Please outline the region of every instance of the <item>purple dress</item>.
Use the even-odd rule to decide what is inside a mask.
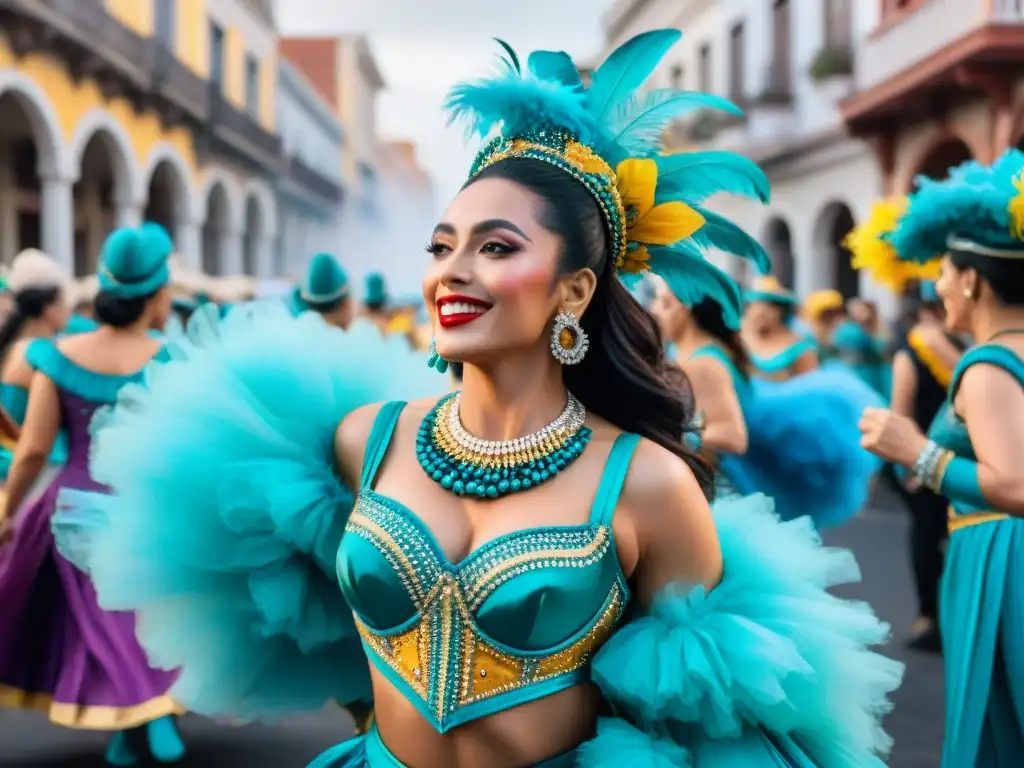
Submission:
[[[114,402],[120,387],[141,377],[98,374],[78,367],[50,344],[36,367],[56,384],[60,396],[62,427],[68,438],[68,461],[44,494],[21,509],[16,517],[14,543],[0,551],[0,705],[45,710],[53,723],[74,728],[114,731],[135,727],[181,710],[168,694],[177,673],[151,669],[134,633],[134,614],[102,611],[89,578],[58,553],[51,530],[51,520],[61,488],[105,492],[89,475],[90,421],[98,408]]]

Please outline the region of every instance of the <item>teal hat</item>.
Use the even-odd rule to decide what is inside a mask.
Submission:
[[[169,257],[173,251],[173,243],[164,229],[156,223],[146,223],[137,228],[118,228],[107,237],[100,254],[98,277],[100,290],[119,298],[129,299],[144,297],[156,292],[170,281]]]
[[[308,267],[304,281],[299,290],[299,297],[302,301],[316,305],[329,304],[350,295],[350,286],[346,272],[332,255],[325,253],[318,253],[312,259]]]
[[[369,304],[381,304],[386,300],[387,296],[386,285],[384,277],[379,273],[373,272],[366,275],[364,281],[364,303]]]
[[[794,308],[800,303],[794,293],[780,284],[773,276],[762,276],[757,279],[752,287],[744,292],[743,296],[746,303],[761,302],[771,303],[790,308]]]

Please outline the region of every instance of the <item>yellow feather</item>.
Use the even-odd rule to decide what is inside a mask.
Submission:
[[[882,238],[896,230],[908,203],[906,198],[881,200],[874,205],[868,218],[848,234],[842,243],[852,254],[852,266],[859,270],[867,270],[875,282],[896,292],[903,292],[908,282],[915,280],[931,281],[938,279],[941,267],[938,260],[922,264],[900,260],[894,248]]]
[[[1010,230],[1013,237],[1018,240],[1024,240],[1024,173],[1017,175],[1013,180],[1013,184],[1016,189],[1018,194],[1009,201],[1007,208],[1010,219]]]

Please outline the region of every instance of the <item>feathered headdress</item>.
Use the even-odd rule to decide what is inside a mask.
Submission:
[[[921,263],[933,261],[948,253],[957,251],[995,258],[1024,259],[1024,153],[1011,148],[989,167],[971,160],[952,170],[943,182],[921,177],[917,179],[918,189],[908,199],[906,210],[900,218],[897,227],[887,238],[900,260]]]
[[[738,114],[740,110],[728,101],[712,95],[668,89],[637,92],[681,34],[678,30],[657,30],[638,35],[621,46],[593,73],[589,87],[584,86],[574,61],[564,52],[533,51],[524,70],[513,48],[499,40],[505,52],[497,76],[454,86],[446,102],[451,122],[464,122],[470,134],[490,139],[477,156],[470,171],[470,179],[492,164],[514,157],[530,158],[562,168],[587,188],[600,206],[608,228],[616,268],[627,281],[649,270],[666,277],[675,288],[687,281],[686,296],[701,294],[725,304],[738,302],[738,288],[703,259],[710,248],[751,259],[761,271],[767,271],[770,260],[761,245],[736,225],[702,206],[710,196],[722,192],[768,201],[769,185],[763,172],[750,160],[732,153],[712,151],[661,155],[663,131],[672,121],[687,112],[711,108]]]
[[[909,281],[932,281],[938,278],[940,263],[936,260],[920,262],[901,260],[889,239],[895,231],[908,206],[908,199],[904,197],[880,200],[874,204],[867,219],[848,233],[842,242],[852,255],[852,265],[855,269],[868,271],[874,282],[898,293],[903,293]]]

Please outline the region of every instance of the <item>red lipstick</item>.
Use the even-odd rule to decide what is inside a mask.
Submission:
[[[439,298],[436,302],[439,322],[442,327],[448,329],[467,324],[479,318],[493,306],[491,303],[472,297],[459,294],[449,294]]]

